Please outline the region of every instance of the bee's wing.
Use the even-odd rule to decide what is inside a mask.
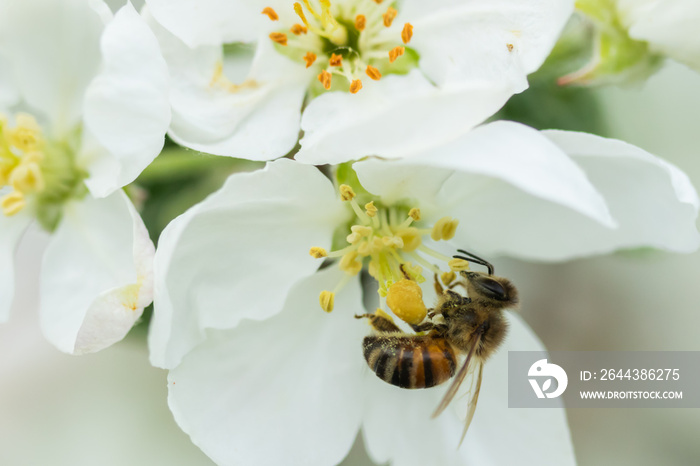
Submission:
[[[465,361],[453,380],[448,390],[433,414],[431,417],[434,418],[440,415],[449,404],[456,394],[460,386],[468,373],[472,372],[474,368],[472,367],[473,357],[476,349],[480,342],[481,336],[477,333],[475,342],[470,349]],[[480,384],[480,378],[479,380],[479,386]]]
[[[464,428],[462,434],[458,448],[462,444],[475,412],[479,396],[480,389],[482,380],[483,368],[483,362],[479,360],[478,365],[478,374],[475,388],[470,399],[468,407],[467,415]]]

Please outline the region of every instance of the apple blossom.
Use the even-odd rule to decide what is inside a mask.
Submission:
[[[539,132],[517,123],[499,122],[484,125],[451,142],[399,160],[368,159],[335,169],[336,186],[315,167],[285,159],[269,162],[263,170],[232,175],[220,190],[173,221],[163,232],[155,260],[155,309],[149,337],[152,364],[169,369],[169,405],[179,425],[203,451],[219,464],[335,464],[344,458],[360,429],[371,458],[397,465],[448,464],[516,464],[523,455],[536,456],[541,464],[575,464],[563,410],[508,410],[506,399],[506,350],[542,350],[542,345],[517,315],[511,314],[506,346],[486,363],[479,406],[463,447],[456,450],[465,406],[456,401],[436,421],[429,418],[445,388],[410,391],[387,385],[373,375],[362,358],[361,341],[370,328],[352,316],[380,307],[388,313],[384,293],[407,272],[422,285],[426,303],[433,303],[432,276],[450,273],[449,258],[459,246],[488,257],[506,255],[535,260],[560,260],[640,246],[687,252],[698,248],[698,198],[684,172],[632,145],[587,134],[558,131]],[[340,259],[319,270],[320,259]]]
[[[0,287],[3,299],[0,305],[0,322],[8,319],[14,286],[14,250],[25,229],[35,221],[52,236],[44,255],[40,288],[40,316],[44,335],[62,351],[78,354],[99,350],[123,338],[152,298],[152,258],[155,250],[141,219],[121,187],[131,182],[160,153],[170,116],[167,98],[168,74],[154,35],[129,3],[113,16],[104,2],[31,0],[20,2],[0,1],[0,181]]]
[[[297,143],[300,128],[305,132],[296,159],[309,163],[341,163],[361,153],[397,157],[454,137],[480,123],[497,111],[511,95],[527,88],[526,75],[536,70],[547,56],[573,8],[572,0],[533,0],[421,1],[327,0],[296,2],[289,0],[147,0],[148,9],[154,20],[151,24],[158,37],[173,78],[171,137],[182,145],[210,153],[265,161],[287,154]]]

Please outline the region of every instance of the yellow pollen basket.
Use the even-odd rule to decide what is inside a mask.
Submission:
[[[366,75],[373,80],[380,80],[383,74],[393,72],[390,64],[405,53],[405,47],[399,44],[408,44],[413,36],[413,25],[405,23],[400,31],[391,28],[400,12],[392,6],[381,6],[382,1],[352,0],[302,0],[292,3],[293,16],[286,16],[301,22],[286,25],[268,36],[276,45],[276,49],[290,58],[304,63],[307,69],[315,65],[317,79],[324,90],[332,90],[333,75],[341,77],[350,93],[357,94],[363,87],[362,78]],[[285,23],[285,15],[280,16],[276,10],[268,6],[260,12],[274,22]],[[391,35],[386,34],[387,30],[391,31]]]
[[[4,215],[9,216],[15,215],[26,206],[28,196],[42,191],[45,187],[44,177],[41,170],[41,164],[44,158],[43,147],[43,140],[40,127],[33,116],[26,114],[18,114],[15,118],[15,125],[11,128],[6,117],[0,115],[0,188],[10,187],[11,191],[0,199],[0,205]]]
[[[430,237],[435,241],[450,239],[454,237],[458,221],[449,217],[440,218],[431,228],[415,224],[422,219],[420,208],[402,205],[387,206],[364,191],[359,194],[349,185],[342,184],[338,188],[340,198],[352,209],[356,218],[348,227],[344,246],[332,251],[317,247],[310,248],[310,255],[315,258],[338,259],[338,268],[344,272],[344,277],[332,291],[324,291],[320,297],[321,307],[327,311],[332,305],[332,299],[351,279],[365,269],[369,275],[377,281],[379,298],[386,298],[386,304],[398,318],[412,324],[417,324],[425,318],[426,309],[423,302],[419,284],[425,282],[424,269],[444,280],[454,281],[455,275],[453,271],[469,265],[463,264],[424,245],[424,238]],[[447,265],[457,264],[458,269],[451,268]],[[436,259],[440,266],[432,262]]]

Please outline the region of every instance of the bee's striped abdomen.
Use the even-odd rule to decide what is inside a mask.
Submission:
[[[364,356],[369,366],[376,374],[380,378],[386,382],[399,387],[412,389],[433,387],[448,380],[454,375],[456,366],[456,356],[454,350],[444,339],[427,336],[413,336],[372,335],[364,338],[363,344]]]

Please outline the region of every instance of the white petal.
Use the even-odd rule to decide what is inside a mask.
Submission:
[[[364,88],[356,95],[345,92],[333,92],[324,94],[312,100],[304,112],[301,126],[305,133],[301,143],[302,147],[294,158],[305,163],[339,163],[371,155],[376,155],[389,158],[405,157],[454,138],[479,124],[498,110],[514,92],[509,86],[495,85],[483,82],[471,82],[461,86],[453,86],[448,89],[440,89],[432,85],[417,69],[405,76],[391,75],[376,82],[365,80]]]
[[[365,366],[360,345],[368,326],[352,317],[354,313],[362,312],[360,283],[355,279],[337,295],[333,312],[327,315],[318,306],[318,290],[331,289],[341,278],[343,272],[331,267],[301,281],[290,292],[283,309],[278,315],[259,322],[244,321],[235,329],[209,331],[205,342],[190,353],[169,375],[169,405],[178,424],[204,452],[220,465],[247,464],[270,465],[336,465],[348,453],[358,431],[362,414],[362,373]],[[220,307],[229,308],[228,303],[220,302]],[[269,295],[278,291],[272,286]]]
[[[103,3],[99,1],[89,2],[82,0],[27,0],[19,2],[5,2],[0,7],[0,46],[12,64],[13,70],[22,95],[29,105],[43,112],[50,121],[54,138],[62,136],[78,122],[82,111],[82,101],[84,90],[98,69],[100,61],[99,38],[104,26]]]
[[[278,12],[283,10],[274,7],[285,5],[290,8],[292,2],[277,0],[199,0],[195,1],[183,0],[146,0],[146,3],[156,20],[190,47],[196,47],[202,45],[220,45],[224,43],[252,41],[256,39],[260,31],[270,27],[271,22],[267,16],[260,13],[267,6],[273,7]]]
[[[417,199],[423,210],[423,204],[429,209],[442,211],[442,215],[461,214],[465,222],[476,226],[474,222],[487,223],[493,219],[502,217],[500,211],[510,211],[509,205],[492,202],[490,196],[497,195],[500,189],[506,190],[514,203],[521,198],[531,199],[531,203],[546,205],[555,203],[608,226],[614,225],[603,199],[590,183],[581,169],[564,153],[538,131],[517,123],[501,121],[479,127],[452,143],[433,148],[408,159],[387,162],[374,159],[356,163],[354,167],[364,187],[391,202],[401,199]],[[500,242],[491,242],[491,248],[501,246]],[[537,215],[531,210],[523,213]],[[517,233],[509,228],[510,234]],[[492,233],[490,229],[485,238]]]
[[[4,323],[8,320],[13,300],[15,285],[15,266],[14,255],[19,241],[32,219],[30,215],[21,212],[13,217],[6,217],[0,213],[0,296],[2,297],[0,303],[0,323]]]
[[[292,284],[317,270],[320,262],[309,255],[309,248],[314,246],[329,248],[333,230],[348,218],[349,214],[337,197],[332,185],[315,167],[299,164],[287,159],[281,159],[256,172],[233,174],[220,190],[173,221],[162,233],[156,258],[156,292],[154,317],[151,323],[149,341],[152,363],[157,366],[169,368],[178,364],[182,356],[203,340],[205,328],[233,328],[244,318],[262,320],[278,313]]]
[[[85,125],[90,134],[103,149],[81,154],[89,168],[90,177],[85,181],[94,196],[103,197],[134,180],[141,172],[160,152],[170,120],[170,106],[168,98],[168,75],[167,68],[154,35],[130,3],[118,11],[113,21],[108,24],[101,39],[101,48],[104,60],[102,71],[90,84],[85,99]]]
[[[223,57],[221,46],[202,46],[191,48],[151,19],[150,24],[158,39],[172,76],[171,102],[174,114],[169,135],[181,145],[209,153],[258,160],[269,160],[287,154],[297,142],[302,103],[310,77],[304,67],[275,51],[270,40],[264,37],[253,53],[242,47],[239,53]],[[217,68],[223,63],[225,78],[235,83],[253,82],[253,86],[229,90],[224,84],[213,81]]]
[[[694,252],[700,243],[700,236],[695,225],[699,206],[698,196],[686,174],[671,164],[646,152],[639,148],[621,141],[599,137],[591,134],[560,131],[544,131],[545,135],[573,158],[586,172],[591,181],[604,196],[613,216],[619,224],[619,228],[612,231],[592,225],[588,228],[580,230],[579,235],[585,238],[587,244],[598,252],[607,252],[618,248],[648,246],[679,252]]]
[[[650,1],[621,1],[619,8],[624,21],[629,28],[630,37],[643,41],[649,42],[651,49],[666,55],[690,66],[700,72],[700,40],[697,33],[697,25],[700,21],[700,3],[693,0],[678,0]]]
[[[413,24],[415,33],[410,45],[421,54],[420,67],[430,78],[439,85],[473,79],[497,80],[508,79],[516,83],[519,92],[528,86],[524,76],[537,70],[549,54],[573,10],[573,0],[479,0],[470,2],[447,0],[426,2],[419,0],[405,0],[400,7],[401,16]]]
[[[477,410],[472,425],[463,445],[462,449],[468,452],[473,464],[492,466],[521,463],[523,458],[537,458],[538,464],[563,466],[576,464],[564,409],[508,408],[508,351],[545,351],[543,344],[517,314],[506,313],[510,322],[508,334],[503,345],[495,355],[487,361],[484,367],[483,382]],[[453,408],[463,414],[467,407],[453,403]]]
[[[78,354],[98,351],[122,339],[152,299],[152,263],[154,248],[141,219],[126,195],[121,190],[103,199],[86,198],[67,206],[62,220],[47,248],[42,266],[40,315],[42,329],[47,339],[64,352]]]

